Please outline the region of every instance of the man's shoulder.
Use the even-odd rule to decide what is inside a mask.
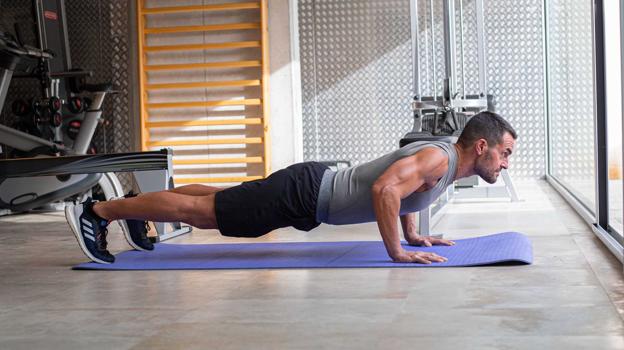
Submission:
[[[416,152],[412,157],[425,172],[426,176],[437,180],[447,172],[449,161],[449,156],[447,152],[441,148],[433,145],[424,148]]]
[[[430,158],[432,158],[432,160],[436,160],[440,161],[448,159],[448,153],[442,148],[437,145],[433,144],[429,144],[420,149],[414,153],[414,155],[423,156]]]

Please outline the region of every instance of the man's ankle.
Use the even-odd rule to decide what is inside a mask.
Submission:
[[[95,215],[98,220],[110,222],[110,221],[107,217],[107,215],[103,212],[102,207],[100,202],[96,202],[92,204],[91,209],[92,213]]]

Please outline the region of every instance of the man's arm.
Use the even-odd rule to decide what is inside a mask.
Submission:
[[[408,242],[413,238],[420,235],[417,233],[416,220],[416,213],[408,213],[400,216],[400,220],[405,240]]]
[[[412,246],[424,246],[428,247],[434,245],[446,245],[450,246],[456,244],[452,241],[438,238],[430,236],[422,236],[417,233],[416,222],[416,213],[408,213],[400,216],[401,223],[405,240]]]
[[[439,179],[446,170],[446,158],[439,149],[426,148],[412,156],[399,160],[389,167],[376,181],[372,187],[372,199],[379,229],[387,251],[390,257],[397,262],[412,262],[429,263],[433,261],[445,261],[446,259],[433,253],[417,252],[406,251],[401,247],[397,221],[400,211],[401,199],[405,198],[425,184],[428,177]]]

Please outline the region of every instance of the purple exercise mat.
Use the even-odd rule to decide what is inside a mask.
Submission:
[[[157,244],[154,251],[149,252],[135,251],[126,251],[117,255],[115,263],[111,264],[85,263],[75,266],[74,269],[117,270],[174,270],[197,269],[263,269],[286,268],[360,268],[383,267],[433,267],[478,266],[509,262],[524,264],[532,264],[532,249],[530,241],[525,235],[515,232],[507,232],[485,236],[456,240],[456,246],[415,247],[404,245],[406,250],[417,250],[434,252],[449,259],[444,263],[433,263],[428,265],[404,263],[394,263],[389,259],[382,241],[312,242],[213,244]]]

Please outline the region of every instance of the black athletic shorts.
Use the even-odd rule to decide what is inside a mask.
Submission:
[[[320,225],[316,220],[316,207],[320,184],[324,173],[329,167],[317,162],[306,162],[293,165],[272,174],[265,179],[251,181],[217,192],[215,196],[215,209],[218,228],[222,235],[236,237],[258,237],[278,228],[292,226],[299,230],[308,231]]]

